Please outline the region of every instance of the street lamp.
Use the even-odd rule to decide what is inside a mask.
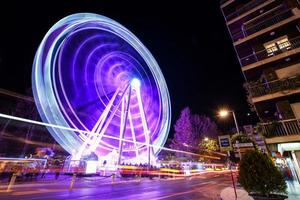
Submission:
[[[239,130],[239,129],[236,118],[234,111],[230,111],[225,109],[223,109],[219,111],[219,116],[223,118],[229,116],[227,115],[231,112],[233,116],[237,132],[240,133]],[[229,166],[230,164],[229,169],[230,167],[231,177],[232,181],[235,194],[235,199],[237,199],[237,194],[235,185],[235,181],[234,180],[232,171],[231,167],[231,163],[229,160]],[[228,150],[228,161],[229,159],[230,154]],[[240,155],[240,150],[239,153]]]
[[[205,137],[204,140],[206,142],[210,139],[207,137]]]
[[[219,112],[219,116],[223,118],[228,116],[229,113],[232,113],[234,120],[237,132],[240,133],[238,124],[237,123],[236,117],[234,111],[230,110],[222,109],[224,110],[220,110]]]

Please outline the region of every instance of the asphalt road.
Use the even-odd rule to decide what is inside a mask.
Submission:
[[[89,199],[103,199],[126,200],[137,200],[141,199],[145,200],[184,200],[201,199],[220,200],[219,195],[222,189],[228,186],[232,186],[230,173],[226,172],[210,172],[212,173],[203,174],[196,177],[189,178],[159,179],[150,180],[145,178],[140,181],[134,180],[124,181],[119,181],[113,185],[111,184],[111,180],[93,179],[94,178],[77,180],[72,191],[67,190],[70,184],[70,180],[71,179],[40,183],[27,183],[18,185],[13,188],[13,192],[9,193],[3,192],[3,186],[0,195],[0,199],[10,200],[17,199],[27,200],[32,199],[48,199],[46,200],[55,199],[63,200],[70,199],[74,200]]]

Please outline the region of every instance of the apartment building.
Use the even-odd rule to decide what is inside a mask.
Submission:
[[[249,93],[249,98],[254,107],[261,122],[258,125],[258,131],[262,133],[269,148],[275,157],[283,157],[291,169],[295,177],[300,181],[300,72],[300,5],[299,0],[222,0],[220,6],[238,58],[246,82],[246,86]]]

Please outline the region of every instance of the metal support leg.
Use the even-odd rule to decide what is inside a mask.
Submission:
[[[128,115],[130,103],[131,93],[131,87],[130,85],[128,92],[128,94],[126,102],[126,109],[124,115],[124,119],[121,118],[122,121],[123,119],[123,126],[124,127],[120,127],[120,129],[122,128],[122,132],[120,133],[119,148],[119,152],[118,165],[120,165],[121,161],[122,154],[123,148],[123,143],[124,135],[126,130],[126,126]],[[124,98],[123,102],[125,100]],[[125,105],[125,102],[124,103]]]

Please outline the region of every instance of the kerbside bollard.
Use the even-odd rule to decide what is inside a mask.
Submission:
[[[8,186],[6,192],[11,192],[12,190],[11,189],[13,186],[16,180],[17,174],[18,173],[13,173],[12,177],[11,178]]]
[[[115,173],[113,173],[112,176],[112,184],[115,184]]]
[[[139,170],[136,171],[137,173],[136,177],[140,183],[141,181],[141,171]]]
[[[70,184],[69,191],[71,191],[72,190],[76,179],[76,175],[78,174],[74,173],[73,174],[72,179]]]

